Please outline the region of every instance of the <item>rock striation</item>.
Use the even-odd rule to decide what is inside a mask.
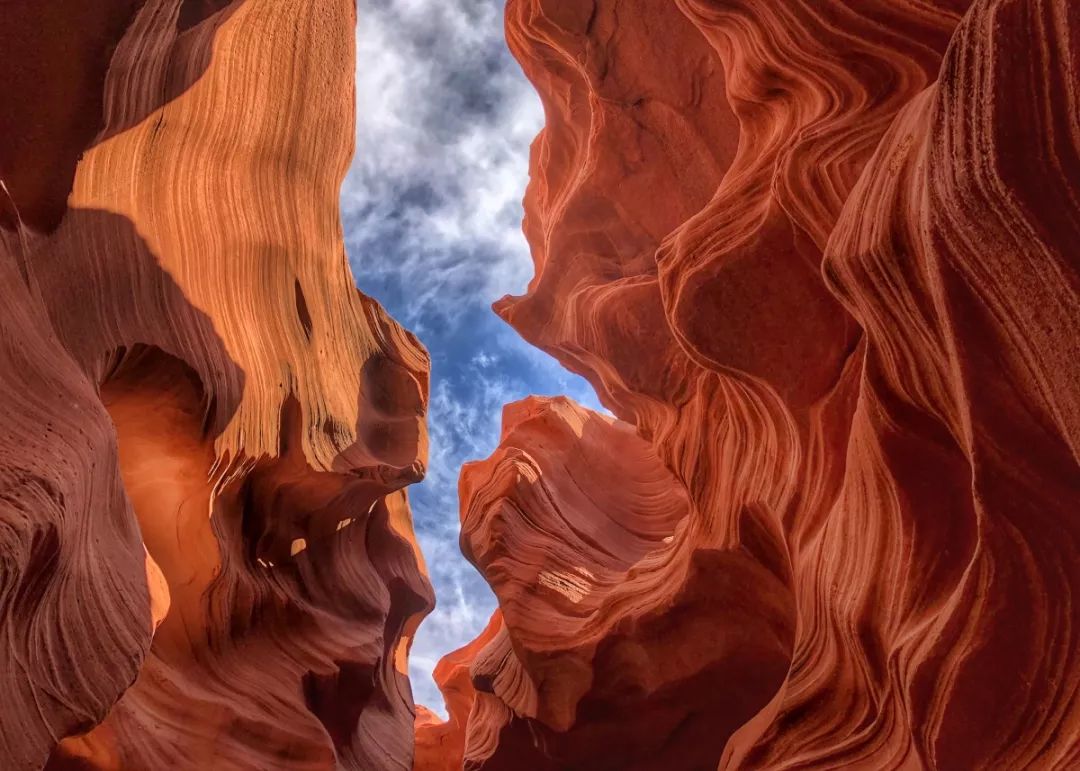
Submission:
[[[532,148],[524,227],[536,269],[526,294],[499,301],[495,310],[525,338],[592,382],[610,416],[559,398],[531,398],[506,406],[499,449],[461,471],[461,549],[489,581],[500,607],[483,633],[436,668],[450,719],[414,707],[406,673],[410,639],[433,600],[413,534],[405,488],[425,473],[429,358],[418,341],[352,286],[336,203],[353,147],[355,10],[351,0],[107,0],[79,5],[14,0],[0,25],[0,401],[0,717],[2,769],[384,769],[518,771],[698,769],[1068,769],[1080,766],[1080,618],[1071,596],[1080,583],[1080,260],[1080,4],[1063,0],[508,0],[507,41],[544,103],[546,126]]]
[[[1080,467],[1080,198],[1080,6],[1067,0],[795,0],[781,3],[744,0],[509,0],[506,38],[544,104],[546,126],[533,145],[524,226],[537,271],[525,295],[498,301],[496,311],[527,339],[590,381],[614,420],[563,401],[532,399],[508,407],[497,452],[461,473],[462,549],[492,585],[501,609],[480,639],[444,660],[436,674],[448,700],[449,723],[426,717],[417,726],[418,747],[446,747],[436,761],[418,752],[416,769],[525,769],[1068,769],[1080,764],[1078,612],[1071,596],[1080,584]]]
[[[350,0],[114,0],[74,5],[18,1],[4,4],[0,51],[5,80],[0,109],[0,389],[4,426],[0,439],[0,762],[3,769],[410,769],[415,711],[405,672],[410,637],[433,600],[413,534],[404,488],[425,473],[428,358],[420,343],[354,287],[344,252],[337,200],[354,144],[354,6]]]

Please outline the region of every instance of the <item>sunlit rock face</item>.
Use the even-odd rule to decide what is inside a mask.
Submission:
[[[5,3],[0,38],[5,83],[0,92],[0,386],[4,428],[0,437],[0,763],[4,769],[407,769],[412,765],[413,703],[405,673],[410,636],[433,600],[414,541],[404,487],[425,473],[428,358],[418,341],[354,288],[344,252],[336,199],[354,146],[354,8],[350,0],[135,1],[62,4],[35,2]]]
[[[450,721],[420,720],[417,742],[455,748],[419,769],[944,769],[1071,768],[1080,764],[1075,588],[1080,586],[1080,399],[1080,197],[1080,5],[1066,0],[796,0],[790,1],[509,0],[507,40],[545,104],[546,127],[533,145],[525,225],[537,272],[525,295],[501,300],[495,310],[529,340],[593,383],[615,421],[564,402],[527,401],[507,408],[500,448],[462,473],[462,546],[499,598],[500,612],[480,640],[447,658],[436,675],[448,697]]]

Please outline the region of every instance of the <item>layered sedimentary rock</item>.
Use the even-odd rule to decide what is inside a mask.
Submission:
[[[1080,127],[1080,6],[1067,0],[812,0],[788,2],[510,0],[507,40],[543,100],[547,125],[533,146],[525,225],[537,272],[525,295],[500,301],[495,309],[526,338],[590,380],[616,422],[566,404],[527,402],[509,409],[499,450],[462,474],[462,546],[497,593],[498,625],[439,672],[444,688],[469,697],[449,700],[451,723],[421,722],[417,741],[458,731],[464,767],[490,769],[1070,768],[1080,764],[1078,626],[1080,445]],[[459,682],[467,665],[472,691]]]
[[[415,545],[404,488],[424,473],[428,359],[420,344],[353,286],[344,252],[336,198],[354,146],[354,9],[351,0],[312,3],[290,0],[120,0],[85,4],[7,2],[0,25],[0,51],[5,79],[0,117],[0,391],[4,427],[0,439],[0,768],[257,769],[409,768],[414,708],[405,673],[409,639],[432,598]]]
[[[415,767],[435,771],[454,771],[462,768],[467,740],[473,745],[494,739],[493,736],[477,736],[465,739],[473,710],[494,709],[500,712],[500,716],[494,719],[472,721],[472,727],[481,729],[487,725],[497,726],[504,722],[507,708],[495,697],[475,689],[472,679],[472,665],[479,655],[490,642],[505,633],[500,612],[496,610],[484,631],[474,640],[462,648],[443,657],[436,666],[433,674],[444,698],[449,718],[445,722],[426,707],[418,706],[416,721]]]

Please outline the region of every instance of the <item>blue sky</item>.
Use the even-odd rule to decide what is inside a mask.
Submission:
[[[522,293],[533,271],[528,249],[520,230],[530,142],[544,123],[539,100],[504,46],[502,0],[359,0],[357,38],[357,149],[341,194],[346,244],[357,285],[421,338],[432,356],[431,399],[429,409],[431,452],[427,479],[410,490],[416,528],[437,595],[437,608],[421,626],[413,647],[410,667],[416,700],[442,713],[443,704],[430,674],[440,656],[470,641],[482,630],[496,603],[485,582],[458,552],[457,476],[463,462],[489,455],[498,442],[502,404],[533,394],[566,394],[599,409],[590,386],[523,341],[489,309],[501,295]]]

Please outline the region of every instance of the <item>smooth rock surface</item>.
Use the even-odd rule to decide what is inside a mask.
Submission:
[[[355,10],[351,1],[241,0],[232,3],[183,0],[116,1],[80,5],[51,2],[6,2],[0,28],[5,77],[0,123],[0,389],[4,428],[0,437],[0,763],[4,769],[406,769],[411,766],[414,707],[406,675],[409,640],[433,600],[415,544],[404,487],[425,473],[428,358],[420,343],[354,287],[344,252],[337,200],[354,142]]]
[[[1080,245],[1080,6],[1067,0],[845,0],[743,1],[509,0],[507,40],[545,104],[546,126],[534,144],[524,226],[537,271],[525,295],[501,300],[495,308],[522,335],[592,382],[615,422],[572,405],[529,401],[508,407],[500,448],[462,473],[462,545],[500,599],[500,633],[455,655],[454,678],[471,655],[472,687],[496,703],[472,709],[464,728],[464,766],[471,769],[1068,769],[1080,764],[1078,614],[1071,595],[1079,585]],[[428,721],[418,728],[419,739],[447,727]]]

